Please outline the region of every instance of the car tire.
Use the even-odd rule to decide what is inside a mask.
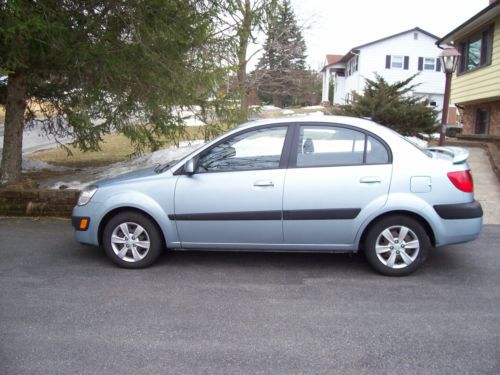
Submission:
[[[152,265],[158,258],[164,248],[164,242],[162,234],[156,223],[146,216],[136,212],[130,211],[126,211],[118,214],[111,218],[106,225],[103,232],[103,247],[108,257],[120,267],[134,269],[147,267]]]
[[[373,269],[384,275],[391,276],[405,276],[410,274],[416,270],[425,260],[431,245],[429,237],[421,224],[416,220],[410,217],[398,215],[383,218],[375,223],[369,230],[364,242],[364,251],[366,258]]]

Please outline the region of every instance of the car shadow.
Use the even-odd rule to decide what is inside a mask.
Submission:
[[[247,269],[252,268],[264,269],[301,270],[313,269],[317,270],[322,269],[332,271],[348,270],[350,272],[371,273],[370,267],[361,253],[317,253],[311,252],[305,253],[283,252],[232,251],[178,251],[166,250],[151,268],[155,269],[176,268],[185,269],[195,267],[199,270],[204,268],[213,270],[218,268],[222,269],[235,268]],[[105,266],[116,267],[107,257],[102,248],[81,244],[73,246],[74,250],[70,255],[73,261]]]

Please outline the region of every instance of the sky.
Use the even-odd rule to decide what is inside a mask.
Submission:
[[[337,54],[344,55],[353,47],[407,30],[418,27],[439,37],[443,36],[489,5],[489,0],[291,0],[295,13],[300,24],[305,26],[304,35],[307,44],[308,62],[311,68],[316,70],[322,67],[326,54]]]

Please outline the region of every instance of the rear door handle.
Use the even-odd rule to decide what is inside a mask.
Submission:
[[[366,176],[368,177],[363,177],[360,179],[360,183],[381,183],[381,181],[380,177],[370,176]]]
[[[259,180],[254,182],[253,186],[258,187],[274,187],[274,183],[270,180]]]

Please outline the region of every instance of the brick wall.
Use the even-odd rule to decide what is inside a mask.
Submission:
[[[78,197],[79,191],[75,190],[52,190],[22,189],[5,187],[0,190],[0,216],[43,216],[66,217],[71,217],[72,210],[76,203]]]
[[[468,105],[464,105],[463,118],[464,125],[463,134],[474,134],[474,126],[476,118],[477,110],[481,109],[489,111],[489,128],[488,135],[500,135],[500,101],[493,101],[491,102],[487,102],[475,104]]]

